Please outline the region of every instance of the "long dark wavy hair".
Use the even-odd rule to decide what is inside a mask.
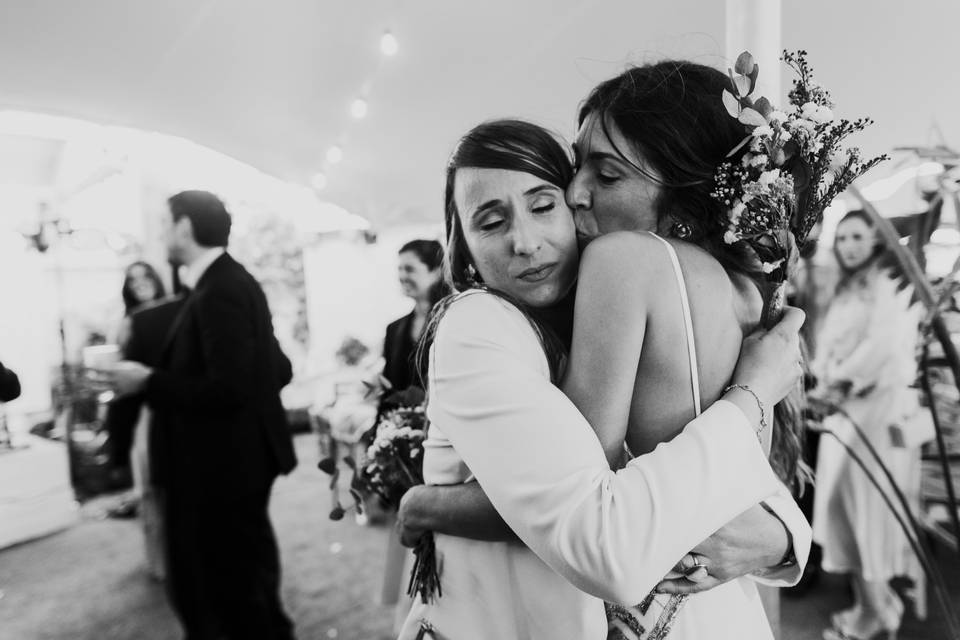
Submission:
[[[759,276],[745,256],[723,241],[728,218],[724,209],[712,196],[716,168],[727,159],[737,163],[745,150],[731,158],[726,157],[745,136],[743,125],[728,114],[721,97],[730,79],[717,69],[688,61],[670,60],[632,68],[594,88],[580,108],[578,118],[579,125],[594,114],[607,139],[624,161],[660,186],[661,192],[655,205],[659,222],[670,220],[684,224],[692,231],[686,240],[704,248],[730,272],[744,274],[756,282]],[[796,477],[801,450],[800,437],[802,422],[799,414],[790,416],[785,403],[779,403],[770,464],[786,483]],[[612,122],[654,171],[631,160],[626,149],[617,148],[610,133]]]
[[[152,281],[155,288],[155,294],[153,300],[158,300],[163,298],[166,294],[164,285],[162,279],[154,267],[146,261],[136,261],[128,266],[125,270],[124,275],[124,281],[122,289],[122,297],[125,308],[125,315],[128,315],[142,305],[149,301],[140,301],[135,295],[131,287],[132,273],[134,269],[138,267],[143,268],[148,279]]]
[[[490,293],[510,303],[522,312],[535,331],[544,349],[550,368],[552,381],[557,383],[566,353],[566,348],[553,329],[536,317],[526,305],[504,292],[487,286],[480,280],[479,274],[471,275],[473,259],[465,239],[454,196],[456,173],[460,168],[483,168],[513,170],[531,174],[565,190],[573,179],[573,168],[569,152],[556,136],[539,125],[517,119],[502,119],[482,123],[471,130],[460,139],[449,159],[446,168],[445,207],[446,252],[444,258],[444,278],[454,292],[437,304],[419,342],[415,358],[422,385],[426,390],[430,348],[435,338],[437,328],[446,312],[461,293],[473,290]]]

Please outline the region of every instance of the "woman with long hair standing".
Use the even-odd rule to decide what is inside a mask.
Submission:
[[[920,457],[918,444],[906,441],[901,426],[918,408],[915,388],[919,308],[911,305],[911,289],[903,289],[883,264],[884,248],[867,213],[857,210],[848,213],[837,226],[833,250],[842,275],[819,334],[817,356],[811,367],[818,380],[815,392],[842,411],[826,418],[823,425],[837,437],[822,437],[819,446],[813,524],[814,539],[823,547],[822,568],[828,572],[850,574],[854,590],[854,607],[832,615],[832,628],[825,631],[824,639],[869,639],[884,631],[891,639],[899,628],[904,606],[888,582],[895,576],[907,575],[920,582],[924,579],[905,535],[877,489],[837,439],[842,439],[880,481],[886,494],[894,495],[855,424],[880,457],[910,501],[919,499]]]

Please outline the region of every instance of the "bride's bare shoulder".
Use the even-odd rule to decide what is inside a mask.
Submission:
[[[597,287],[600,283],[615,285],[618,289],[629,288],[639,288],[645,291],[647,299],[656,298],[659,294],[672,289],[663,287],[664,278],[674,279],[672,262],[662,239],[649,233],[624,231],[607,234],[592,241],[584,250],[581,261],[580,282],[592,282]],[[704,249],[688,242],[670,239],[668,243],[676,250],[688,287],[713,300],[728,299],[732,293],[730,278],[720,263]]]
[[[627,268],[643,268],[658,267],[661,263],[669,265],[661,240],[649,233],[629,231],[619,231],[606,234],[593,240],[588,244],[581,257],[581,274],[594,270],[605,271],[611,268],[623,270],[626,277]]]

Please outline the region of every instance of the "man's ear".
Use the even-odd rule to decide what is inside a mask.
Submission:
[[[174,233],[178,240],[183,241],[192,241],[194,237],[193,232],[192,223],[188,216],[184,216],[175,222],[174,227]]]

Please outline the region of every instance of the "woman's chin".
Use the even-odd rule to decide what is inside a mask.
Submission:
[[[536,308],[548,307],[557,303],[561,296],[561,290],[559,286],[551,284],[529,289],[513,294],[516,299],[529,307]]]

